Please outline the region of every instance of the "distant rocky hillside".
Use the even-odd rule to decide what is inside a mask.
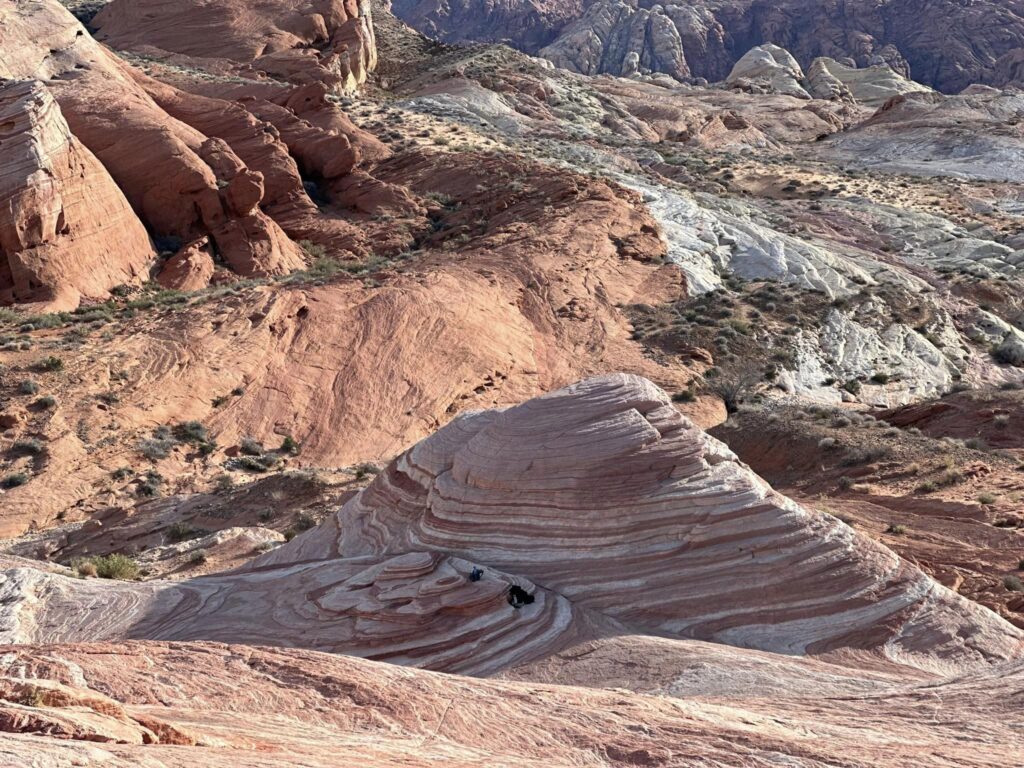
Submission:
[[[955,0],[824,0],[706,0],[660,3],[649,0],[548,0],[544,2],[473,0],[450,3],[433,0],[395,0],[394,13],[424,33],[446,42],[502,41],[580,73],[628,75],[638,72],[666,73],[678,79],[703,78],[712,81],[723,80],[737,60],[753,46],[771,42],[788,49],[804,67],[821,55],[860,67],[883,63],[919,82],[952,94],[975,82],[1002,86],[1020,78],[1024,46],[1024,2],[1020,0],[983,0],[966,4]]]

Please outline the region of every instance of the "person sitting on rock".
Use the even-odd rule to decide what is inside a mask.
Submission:
[[[517,610],[525,605],[532,604],[535,599],[533,595],[529,593],[521,587],[517,585],[511,585],[507,594],[507,598],[510,605]]]
[[[471,572],[468,579],[472,582],[476,582],[480,581],[483,575],[483,571],[478,567],[474,567]]]

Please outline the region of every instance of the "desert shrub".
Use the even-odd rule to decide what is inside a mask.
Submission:
[[[856,379],[852,379],[845,382],[842,386],[842,388],[851,394],[856,395],[860,394],[861,388],[861,383]]]
[[[903,535],[907,532],[905,526],[898,524],[891,524],[886,528],[886,533],[894,535]]]
[[[881,372],[876,372],[871,376],[870,380],[872,383],[882,385],[887,383],[890,381],[890,377],[888,374]]]
[[[891,449],[885,446],[873,446],[852,451],[843,458],[842,466],[856,466],[866,464],[870,464],[884,460],[891,455]]]
[[[150,470],[140,478],[136,489],[136,493],[141,496],[150,497],[158,496],[160,493],[160,489],[164,482],[164,477],[157,472]]]
[[[300,445],[292,436],[288,435],[284,437],[280,450],[285,453],[293,455],[297,455],[300,451]]]
[[[57,400],[52,396],[47,395],[37,399],[33,404],[35,407],[48,410],[56,406]]]
[[[1009,334],[1002,342],[994,347],[991,352],[992,357],[998,362],[1017,367],[1024,367],[1024,342]]]
[[[132,557],[119,553],[113,553],[108,555],[90,557],[76,562],[75,567],[80,575],[95,575],[104,579],[127,580],[133,580],[139,577],[139,566]]]
[[[308,530],[316,526],[317,524],[316,520],[308,512],[299,514],[293,527],[300,532]]]
[[[715,368],[709,369],[705,374],[703,389],[721,398],[728,414],[736,413],[743,402],[757,392],[762,380],[762,375],[759,369],[752,366],[748,366],[726,371]]]
[[[275,467],[279,463],[279,458],[275,455],[271,453],[264,453],[258,456],[244,455],[231,460],[228,464],[229,468],[261,473],[265,472]]]
[[[64,365],[63,361],[59,358],[54,356],[49,356],[39,361],[37,361],[34,367],[37,371],[54,372],[59,371],[63,369]]]
[[[843,416],[838,416],[833,418],[831,423],[833,427],[838,428],[842,428],[849,427],[852,423],[851,419],[847,417]]]
[[[990,505],[995,503],[997,499],[993,494],[987,493],[982,493],[977,496],[977,501],[982,504],[986,505]]]
[[[178,424],[174,427],[173,432],[174,437],[183,442],[187,442],[197,444],[208,442],[209,438],[208,432],[204,425],[197,421],[186,421]]]
[[[1024,590],[1024,582],[1017,576],[1010,575],[1005,577],[1003,580],[1004,587],[1009,591],[1019,592]]]
[[[5,476],[0,482],[0,487],[7,489],[18,487],[27,484],[30,478],[26,473],[16,472]]]
[[[138,445],[138,451],[146,458],[154,461],[165,458],[170,454],[176,444],[174,440],[163,438],[154,438],[141,440]]]
[[[264,454],[264,447],[260,442],[250,437],[244,437],[240,443],[240,450],[244,455],[257,456]]]
[[[671,398],[673,402],[680,402],[685,403],[692,402],[697,398],[691,389],[685,389],[687,390],[682,390],[673,394]]]
[[[41,455],[45,450],[45,446],[39,440],[33,439],[21,439],[14,442],[11,448],[11,452],[17,455]]]
[[[23,327],[31,326],[30,330],[58,328],[64,325],[67,321],[68,317],[66,313],[50,313],[46,314],[33,316],[27,318]]]
[[[184,541],[199,535],[199,531],[193,528],[187,523],[183,521],[178,521],[168,528],[167,533],[168,540],[172,542],[179,542]]]
[[[1009,425],[1010,418],[1009,414],[998,414],[993,417],[993,425],[1000,429],[1004,429]]]
[[[117,481],[123,481],[133,476],[134,472],[130,467],[120,467],[111,473],[112,478]]]
[[[831,437],[827,437],[822,439],[818,443],[818,447],[825,450],[831,450],[837,447],[838,443],[838,439]]]
[[[369,475],[376,475],[381,471],[379,466],[370,463],[365,463],[354,466],[354,470],[355,480],[361,480]]]
[[[189,559],[189,563],[195,566],[204,564],[207,560],[207,556],[205,550],[197,549],[190,554]]]
[[[18,388],[19,393],[25,395],[33,395],[38,393],[39,389],[38,383],[30,379],[26,379],[19,383]]]

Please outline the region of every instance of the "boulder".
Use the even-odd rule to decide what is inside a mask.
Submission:
[[[760,90],[807,99],[811,98],[802,85],[804,74],[798,63],[788,51],[776,45],[769,44],[752,48],[736,63],[725,81],[728,86],[744,90]]]
[[[157,277],[157,281],[165,288],[184,291],[199,290],[208,286],[213,275],[215,267],[209,248],[209,238],[202,238],[187,245],[180,250],[165,263]]]

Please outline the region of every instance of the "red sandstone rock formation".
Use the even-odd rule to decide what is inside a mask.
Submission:
[[[96,158],[70,131],[56,102],[40,83],[31,81],[15,81],[0,85],[0,303],[44,302],[50,309],[74,309],[81,298],[104,299],[112,286],[141,282],[155,256],[147,234],[119,189]]]
[[[243,65],[245,72],[262,73],[301,84],[322,83],[334,90],[351,90],[363,82],[376,63],[376,50],[368,2],[356,0],[305,0],[297,4],[275,0],[254,4],[240,0],[212,3],[195,1],[181,2],[166,0],[113,0],[92,21],[99,40],[116,48],[187,56],[204,62],[208,66],[219,60],[228,66]]]
[[[16,54],[4,61],[0,76],[42,81],[59,104],[74,137],[91,150],[116,183],[161,247],[174,250],[180,245],[207,235],[222,258],[237,272],[244,275],[281,274],[303,266],[305,260],[300,248],[258,207],[264,196],[264,175],[247,167],[223,140],[208,137],[166,113],[135,83],[133,71],[95,43],[75,20],[56,3],[17,3],[1,12],[0,45]]]

